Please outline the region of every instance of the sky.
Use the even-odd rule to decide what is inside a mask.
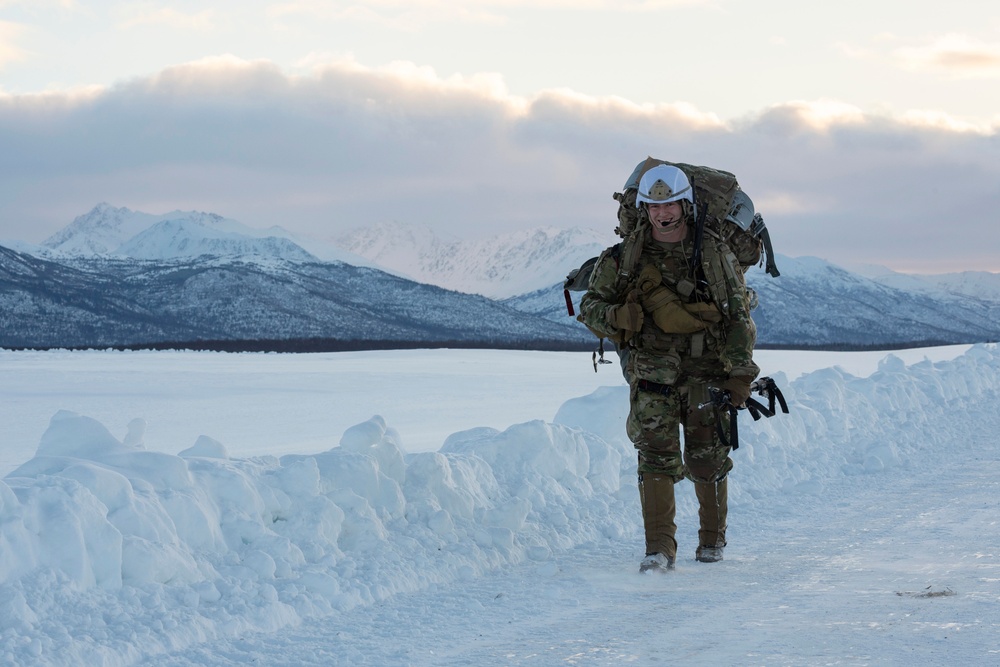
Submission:
[[[629,390],[616,366],[593,373],[586,354],[482,350],[424,350],[297,355],[178,352],[0,352],[2,456],[17,453],[16,468],[0,476],[0,660],[5,666],[228,667],[239,665],[351,666],[752,665],[996,665],[1000,591],[997,509],[1000,352],[994,344],[870,353],[764,351],[757,359],[782,389],[790,411],[754,421],[743,413],[728,486],[729,511],[723,562],[697,563],[698,511],[693,486],[685,479],[676,486],[677,564],[668,574],[639,575],[644,549],[634,450],[625,433]],[[434,449],[416,449],[414,439],[427,432],[441,434]],[[37,413],[46,417],[34,430],[21,428]]]
[[[986,1],[936,2],[849,1],[815,6],[784,1],[686,0],[478,0],[456,3],[441,0],[162,2],[0,0],[0,238],[39,243],[101,202],[155,214],[178,210],[210,211],[258,227],[278,225],[303,236],[329,241],[354,228],[388,220],[425,224],[441,234],[474,239],[542,226],[614,229],[616,205],[611,195],[646,155],[733,171],[767,222],[778,253],[814,256],[844,265],[872,263],[907,272],[1000,271],[1000,109],[1000,17]]]

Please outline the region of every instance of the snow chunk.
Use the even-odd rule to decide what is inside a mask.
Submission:
[[[212,458],[228,460],[229,456],[225,446],[220,442],[207,436],[200,435],[193,446],[181,451],[178,455],[183,458],[201,457],[202,458]]]
[[[97,459],[108,453],[129,451],[129,448],[115,438],[102,424],[91,418],[82,416],[70,411],[60,410],[51,418],[49,427],[43,435],[37,451],[37,456],[68,456],[87,459]]]

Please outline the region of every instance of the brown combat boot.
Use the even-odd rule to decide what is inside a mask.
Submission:
[[[639,487],[645,533],[647,558],[642,562],[645,566],[649,556],[659,554],[663,556],[666,563],[665,568],[655,569],[672,569],[676,554],[676,543],[675,538],[676,528],[675,519],[676,509],[673,479],[666,475],[643,473],[639,482]],[[641,571],[645,572],[651,568],[641,566]]]
[[[723,560],[723,549],[726,545],[726,536],[728,505],[728,488],[727,477],[717,482],[709,483],[695,482],[695,490],[699,505],[699,517],[700,521],[699,540],[700,544],[696,552],[696,560],[703,562],[717,562]]]

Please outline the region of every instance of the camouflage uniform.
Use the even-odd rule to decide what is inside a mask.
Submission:
[[[728,411],[696,407],[710,400],[709,389],[730,377],[741,376],[752,382],[760,370],[751,358],[757,332],[750,314],[750,296],[743,278],[744,267],[759,258],[759,243],[755,258],[753,248],[734,248],[717,234],[705,229],[700,288],[688,266],[693,252],[693,222],[689,219],[689,237],[680,243],[660,243],[647,236],[632,276],[638,276],[647,264],[653,264],[662,278],[662,285],[680,298],[681,303],[714,303],[722,315],[721,320],[694,334],[665,333],[646,311],[641,331],[627,340],[607,319],[608,308],[635,298],[636,280],[622,282],[619,278],[617,246],[604,252],[595,266],[588,289],[581,302],[581,320],[594,331],[606,335],[628,352],[625,373],[630,383],[630,410],[626,432],[638,451],[638,470],[647,541],[647,554],[660,553],[674,557],[676,550],[674,516],[673,484],[686,477],[694,482],[700,505],[700,545],[719,547],[725,546],[727,499],[726,477],[733,466],[728,447],[718,437],[716,420],[728,434]],[[680,431],[684,433],[682,454]]]

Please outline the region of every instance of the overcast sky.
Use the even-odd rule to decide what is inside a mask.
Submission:
[[[571,0],[173,1],[0,0],[0,238],[40,242],[101,201],[159,215],[174,209],[212,211],[256,227],[275,225],[322,240],[382,219],[425,224],[443,234],[473,238],[538,226],[614,228],[616,205],[610,197],[645,155],[733,170],[768,222],[778,253],[817,256],[840,264],[879,263],[901,271],[1000,270],[1000,14],[989,1],[855,0],[818,4],[776,0]]]

